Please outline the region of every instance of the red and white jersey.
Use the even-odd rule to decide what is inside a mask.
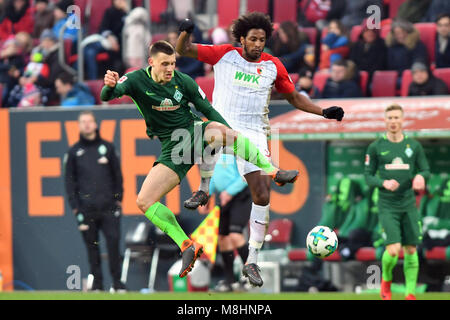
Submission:
[[[242,48],[236,48],[229,44],[216,46],[198,44],[198,59],[203,62],[214,66],[215,87],[214,88],[212,106],[221,114],[231,127],[237,130],[243,130],[248,129],[267,134],[270,129],[269,120],[269,103],[273,85],[281,93],[293,93],[295,87],[285,68],[278,58],[263,52],[259,62],[250,62],[242,57]]]

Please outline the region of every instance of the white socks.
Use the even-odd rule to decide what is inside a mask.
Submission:
[[[249,255],[246,263],[257,263],[257,259],[258,253],[264,243],[264,239],[268,228],[270,216],[269,211],[270,205],[264,206],[260,206],[253,203],[252,208],[250,219],[250,227],[249,250]]]

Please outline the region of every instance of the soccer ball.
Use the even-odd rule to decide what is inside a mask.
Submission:
[[[306,245],[310,253],[319,258],[324,258],[329,256],[335,252],[338,246],[338,241],[336,233],[328,227],[324,226],[316,226],[308,233],[306,241]]]

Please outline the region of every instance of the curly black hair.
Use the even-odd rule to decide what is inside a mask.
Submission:
[[[270,38],[274,29],[273,30],[273,25],[269,16],[263,13],[259,12],[251,12],[250,14],[244,15],[233,21],[232,28],[232,33],[237,42],[240,42],[240,37],[246,37],[251,29],[263,29],[266,34],[266,41]]]

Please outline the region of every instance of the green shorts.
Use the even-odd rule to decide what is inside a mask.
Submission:
[[[385,245],[400,243],[403,245],[419,245],[422,241],[422,225],[417,208],[413,207],[403,212],[395,211],[383,207],[379,207],[379,222],[382,228],[382,234],[385,241]]]
[[[203,140],[204,133],[207,126],[211,121],[202,122],[200,121],[195,121],[190,127],[176,131],[172,136],[173,138],[162,139],[161,141],[162,149],[159,157],[153,166],[155,166],[160,163],[163,164],[173,170],[178,175],[181,182],[193,165],[201,159],[203,152],[207,145],[206,141]]]

